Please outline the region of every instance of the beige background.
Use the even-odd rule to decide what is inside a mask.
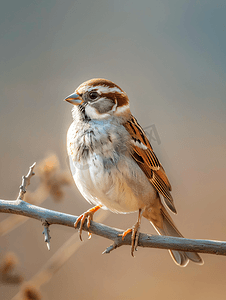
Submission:
[[[216,240],[226,240],[226,186],[225,182],[226,158],[226,105],[225,74],[226,68],[225,1],[152,0],[128,1],[111,0],[19,1],[12,0],[1,5],[0,16],[1,27],[0,55],[1,59],[0,142],[0,196],[4,199],[15,199],[22,176],[34,161],[40,161],[46,154],[54,152],[59,156],[63,169],[68,168],[65,142],[67,129],[71,122],[71,106],[61,101],[83,81],[96,77],[103,77],[112,80],[126,91],[130,98],[132,111],[143,127],[155,124],[162,143],[151,142],[155,151],[164,166],[173,186],[173,194],[179,214],[174,219],[178,227],[186,237]],[[191,263],[186,268],[179,268],[172,261],[166,250],[139,249],[135,258],[131,258],[129,247],[120,248],[109,255],[101,255],[102,251],[109,245],[109,241],[94,236],[91,241],[83,245],[41,291],[45,299],[163,299],[186,300],[190,299],[223,300],[226,296],[226,256],[202,255],[206,263],[201,267]],[[1,256],[7,251],[14,251],[19,256],[21,264],[19,268],[28,281],[73,233],[72,229],[56,226],[51,227],[51,252],[47,251],[43,240],[41,223],[30,220],[0,240]],[[79,214],[90,207],[74,187],[68,190],[66,199],[58,205],[48,199],[42,206],[70,213]],[[134,223],[136,215],[120,215],[110,214],[105,224],[125,229]],[[18,291],[18,287],[0,285],[1,299],[8,300]],[[143,219],[142,231],[152,234],[155,230]],[[30,189],[34,189],[38,182],[35,178]]]

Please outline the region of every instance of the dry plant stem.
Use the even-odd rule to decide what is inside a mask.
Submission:
[[[206,253],[226,256],[226,242],[205,240],[197,240],[181,238],[150,235],[140,233],[138,242],[138,246],[143,247],[178,250],[183,251]],[[50,225],[55,224],[67,226],[74,228],[74,224],[79,217],[59,212],[50,210],[33,205],[20,200],[14,201],[4,200],[0,200],[0,212],[17,214],[40,220],[42,223],[46,221]],[[88,230],[86,222],[84,225],[83,230],[87,231],[105,238],[112,240],[116,246],[112,246],[105,251],[107,254],[117,247],[124,245],[131,245],[131,234],[128,234],[123,241],[119,234],[123,234],[123,230],[112,228],[105,225],[96,223],[92,221]]]
[[[27,203],[22,200],[26,191],[26,189],[30,182],[30,178],[34,175],[33,170],[35,166],[35,162],[30,168],[27,176],[24,176],[22,182],[19,195],[16,201],[6,200],[0,200],[0,212],[21,215],[39,220],[43,223],[50,225],[55,224],[67,226],[74,228],[74,223],[76,223],[78,217],[71,215],[43,208]],[[206,253],[226,256],[226,242],[205,240],[197,240],[181,238],[150,235],[139,233],[138,246],[143,247],[178,250],[183,251]],[[126,235],[122,241],[122,238],[123,230],[112,228],[92,221],[88,229],[86,221],[82,229],[111,240],[115,242],[103,252],[108,253],[120,246],[125,245],[131,245],[131,234]]]
[[[83,244],[79,239],[77,232],[76,232],[68,239],[46,263],[37,274],[36,274],[27,282],[25,283],[34,286],[38,289],[40,289],[42,285],[46,284],[52,277],[66,262],[80,247],[84,245],[84,243],[88,242],[88,239],[84,240]],[[97,217],[98,222],[100,222],[104,221],[107,217],[109,212],[107,212],[102,210]],[[20,290],[12,299],[13,300],[21,300],[22,296],[22,294]]]
[[[68,184],[69,182],[65,176],[65,172],[59,172],[58,167],[59,167],[59,163],[55,155],[51,155],[53,156],[48,157],[39,164],[39,176],[41,180],[39,185],[33,192],[25,194],[23,200],[32,204],[39,205],[46,200],[49,195],[55,199],[59,200],[59,198],[63,195],[61,190],[62,186]],[[19,215],[11,215],[7,218],[6,218],[0,222],[0,236],[3,236],[21,225],[29,219]],[[34,168],[34,164],[29,171],[28,175],[25,177],[22,177],[22,184],[19,198],[23,192],[26,191],[25,184],[26,177],[28,180],[33,173],[32,170]]]
[[[33,170],[36,164],[36,161],[29,169],[28,174],[26,176],[22,176],[22,185],[21,183],[19,194],[17,200],[23,200],[24,196],[25,192],[26,194],[26,189],[30,184],[30,180],[33,175],[35,175],[35,172],[34,174]]]
[[[45,237],[44,240],[47,244],[47,247],[49,251],[50,249],[50,238],[51,240],[50,233],[49,225],[46,221],[43,223],[44,229],[43,233]]]
[[[20,215],[10,215],[9,217],[0,222],[0,236],[3,236],[7,234],[21,225],[27,221],[28,219]],[[34,192],[35,196],[35,203],[33,204],[39,205],[43,202],[45,201],[49,194],[48,191],[47,191],[41,187],[38,187],[36,191]]]

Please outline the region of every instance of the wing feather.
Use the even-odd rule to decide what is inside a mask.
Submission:
[[[171,186],[166,174],[160,162],[155,154],[151,145],[146,136],[145,132],[134,117],[130,117],[132,118],[124,124],[125,127],[131,136],[131,146],[132,150],[131,155],[138,164],[145,174],[149,180],[156,189],[164,198],[164,200],[169,209],[175,213],[176,213],[176,209],[173,202],[173,199],[170,192],[171,190]]]

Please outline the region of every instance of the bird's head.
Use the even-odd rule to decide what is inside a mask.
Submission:
[[[104,79],[96,78],[87,81],[83,83],[76,89],[74,93],[68,96],[65,100],[72,104],[77,106],[84,115],[90,119],[108,119],[114,115],[120,117],[125,117],[130,114],[129,101],[127,94],[117,85],[111,81]]]

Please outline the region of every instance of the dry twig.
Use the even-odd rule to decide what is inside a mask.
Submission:
[[[26,192],[27,187],[30,185],[30,180],[33,175],[35,175],[35,173],[33,171],[36,164],[36,161],[29,169],[28,174],[26,176],[22,176],[22,185],[21,183],[19,194],[17,200],[23,200],[24,198],[24,196]]]
[[[69,172],[61,171],[59,162],[57,156],[53,154],[48,156],[40,162],[37,166],[37,174],[40,179],[40,183],[35,191],[31,192],[27,191],[24,195],[24,201],[37,205],[39,205],[46,200],[48,196],[52,197],[54,201],[58,202],[61,201],[64,195],[63,187],[71,184],[72,181],[70,175],[69,177]],[[28,219],[20,215],[11,215],[0,222],[0,237],[5,235],[14,229],[25,223]],[[25,191],[26,189],[24,186],[23,190]]]
[[[138,246],[144,247],[168,249],[184,251],[205,253],[221,255],[226,255],[226,242],[213,241],[207,240],[198,240],[181,238],[150,235],[140,233],[139,237]],[[67,226],[74,228],[74,224],[77,220],[77,216],[75,216],[39,207],[23,201],[20,196],[16,201],[4,200],[0,200],[0,212],[22,215],[39,220],[43,223],[47,223],[49,225],[55,224]],[[100,236],[104,237],[113,241],[113,245],[107,248],[103,253],[109,253],[113,250],[123,245],[131,245],[131,240],[130,235],[127,235],[123,241],[119,235],[123,233],[123,230],[113,228],[93,222],[92,221],[88,231],[87,224],[84,225],[84,230]],[[27,184],[25,180],[25,192]],[[30,172],[29,174],[33,173],[33,168]]]
[[[69,239],[68,239],[46,263],[40,270],[39,272],[32,277],[29,281],[25,283],[21,290],[11,299],[14,300],[19,300],[24,299],[24,291],[29,287],[33,287],[31,291],[36,291],[40,293],[41,286],[49,282],[52,277],[66,262],[84,243],[89,242],[87,238],[82,244],[76,231]],[[102,210],[97,217],[98,222],[103,221],[107,218],[108,212]],[[26,288],[25,290],[24,285]]]

